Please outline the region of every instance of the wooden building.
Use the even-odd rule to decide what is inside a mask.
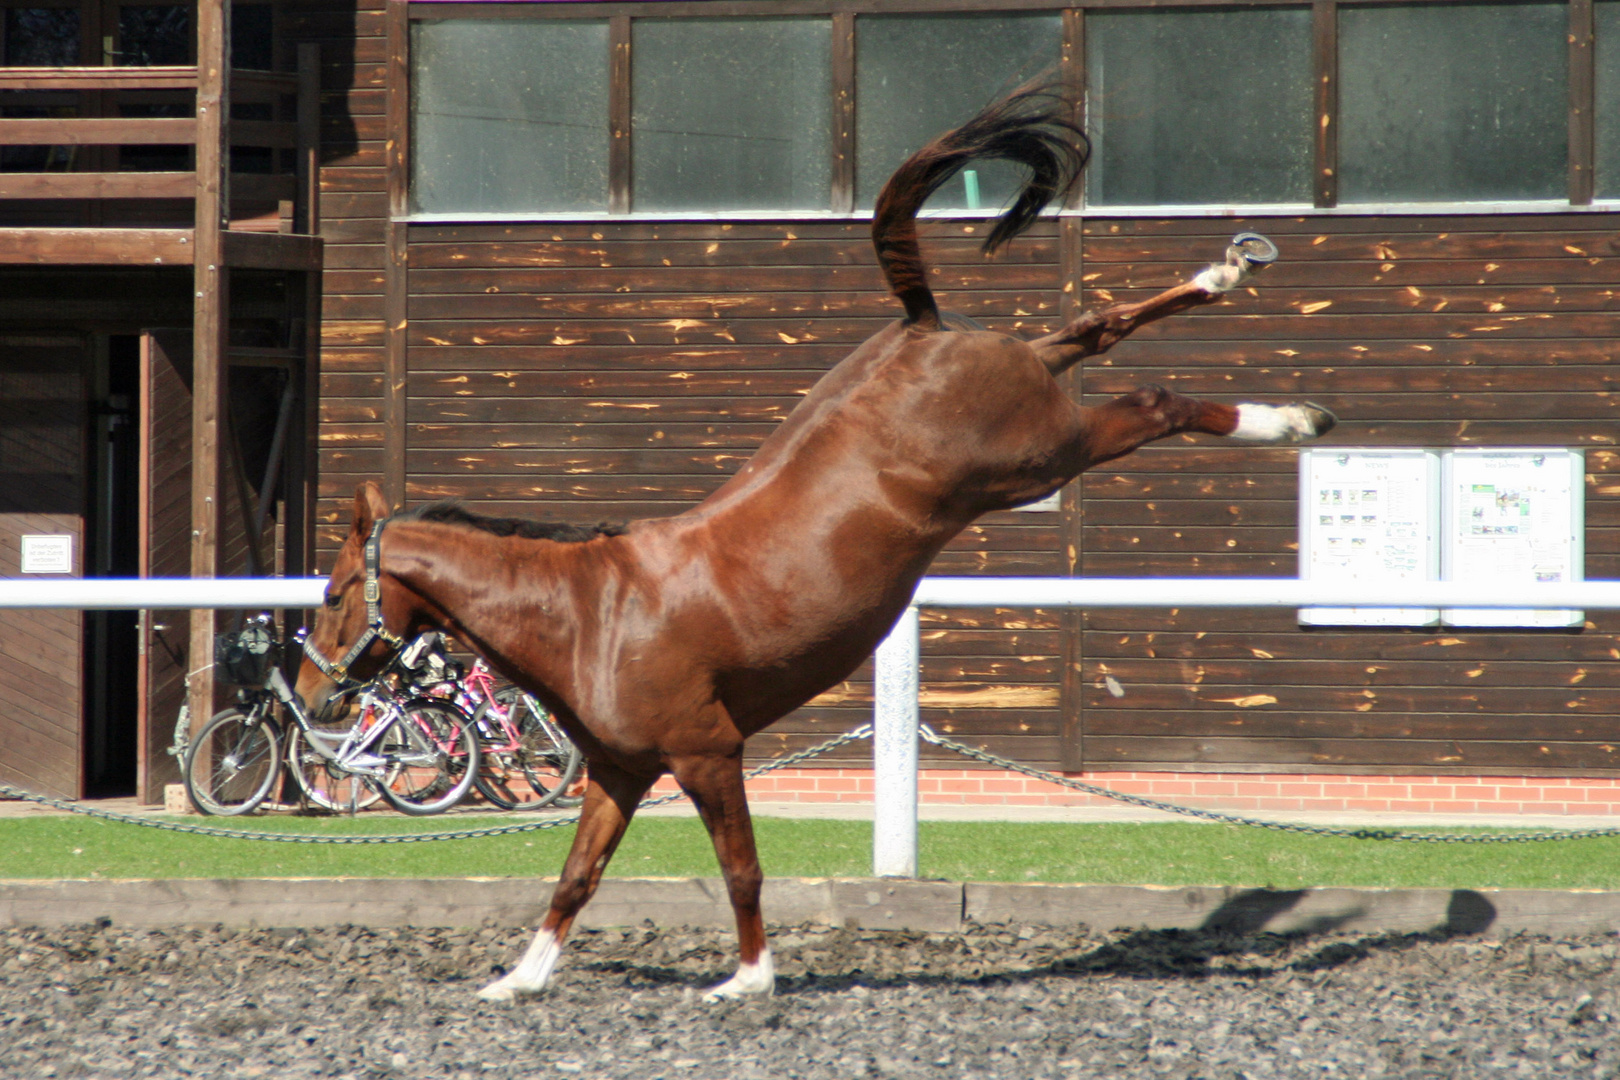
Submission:
[[[0,174],[1,213],[35,226],[4,233],[6,271],[33,282],[155,273],[139,244],[267,244],[230,276],[233,301],[195,311],[198,373],[278,350],[294,380],[318,378],[318,418],[291,440],[279,525],[289,569],[331,556],[356,482],[379,477],[396,504],[455,496],[481,510],[586,522],[677,513],[720,485],[825,370],[899,311],[885,293],[867,238],[871,197],[904,154],[1017,80],[1050,69],[1082,98],[1094,153],[1083,193],[992,262],[976,246],[1011,178],[987,165],[936,197],[924,247],[942,303],[1004,330],[1034,335],[1086,307],[1148,295],[1217,258],[1234,231],[1253,228],[1278,240],[1282,259],[1245,294],[1145,331],[1072,375],[1075,394],[1096,402],[1147,381],[1220,399],[1319,400],[1342,417],[1328,444],[1349,447],[1564,447],[1585,451],[1585,575],[1620,577],[1614,411],[1609,372],[1620,322],[1620,0],[1543,3],[1066,3],[1029,0],[675,0],[633,3],[282,0],[268,8],[272,77],[235,70],[218,92],[285,79],[318,48],[321,109],[318,197],[280,218],[267,202],[224,214],[225,133],[197,124],[195,199],[131,203],[105,158],[77,157],[61,176]],[[1032,764],[1076,770],[1620,776],[1620,619],[1596,612],[1574,630],[1301,627],[1293,612],[1142,609],[1068,615],[1028,610],[924,612],[924,700],[928,722]],[[1297,451],[1184,438],[1151,447],[1070,485],[1058,508],[987,517],[940,556],[937,574],[1293,577],[1299,560]],[[138,334],[147,327],[69,305],[51,324],[24,320],[7,290],[0,376],[23,388],[72,334]],[[222,536],[229,455],[214,452],[218,379],[193,393],[193,516]],[[815,741],[862,719],[870,692],[859,675],[755,740],[760,757]],[[21,93],[68,86],[97,108],[129,72],[96,56],[85,29],[75,71],[0,75]],[[96,520],[87,479],[58,527],[0,504],[0,528],[65,532]],[[0,654],[83,633],[75,619],[47,629],[0,621]],[[318,501],[310,519],[295,491],[310,430],[318,431]],[[37,230],[70,214],[97,257]],[[65,645],[31,661],[69,686]],[[96,0],[50,0],[79,6],[84,28],[112,26]],[[31,409],[44,390],[0,390],[0,409]],[[196,541],[192,569],[222,566],[219,542]],[[37,284],[62,304],[87,302],[75,289]],[[125,129],[84,128],[92,136],[130,146]],[[295,336],[319,328],[319,366]],[[319,295],[303,293],[313,260],[323,262]],[[6,0],[8,21],[47,0]],[[183,64],[205,102],[217,86]],[[52,392],[90,402],[87,381]]]

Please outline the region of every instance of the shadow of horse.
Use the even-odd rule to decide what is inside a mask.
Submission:
[[[983,986],[1051,978],[1103,977],[1149,979],[1251,978],[1322,971],[1357,963],[1379,953],[1400,953],[1422,944],[1483,933],[1494,924],[1498,911],[1487,897],[1473,890],[1452,890],[1442,920],[1418,930],[1354,932],[1343,929],[1366,913],[1364,908],[1289,917],[1311,891],[1254,889],[1233,894],[1196,927],[1134,930],[1097,945],[1098,935],[1082,926],[1024,931],[1008,926],[969,926],[960,934],[820,928],[803,928],[782,942],[779,989],[792,993],[842,992],[854,987]],[[622,952],[611,947],[577,966],[594,973],[616,975],[643,987],[700,987],[722,970],[727,955],[723,937],[692,942],[672,957],[647,958],[646,947],[657,934],[648,934]],[[800,948],[788,942],[801,935],[812,940]],[[1266,929],[1283,920],[1286,930]]]

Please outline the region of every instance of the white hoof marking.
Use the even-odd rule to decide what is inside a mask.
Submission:
[[[740,964],[736,974],[729,980],[712,988],[704,994],[704,1002],[716,1002],[722,999],[754,995],[771,996],[774,992],[774,967],[771,952],[767,947],[761,952],[757,962],[753,964]]]
[[[1239,418],[1237,427],[1229,437],[1250,441],[1296,443],[1315,437],[1319,432],[1316,421],[1316,411],[1304,405],[1273,406],[1253,403],[1245,403],[1238,406]]]
[[[478,992],[479,998],[491,1002],[510,1002],[520,995],[540,993],[547,984],[561,952],[560,943],[552,931],[542,930],[537,933],[516,968]]]

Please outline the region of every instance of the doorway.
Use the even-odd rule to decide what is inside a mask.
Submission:
[[[140,338],[134,335],[99,335],[89,387],[86,460],[89,476],[86,521],[85,577],[125,578],[139,576],[139,506],[141,477],[138,414],[140,398]],[[139,664],[138,611],[89,611],[85,613],[84,787],[87,798],[128,797],[136,793],[138,753]]]

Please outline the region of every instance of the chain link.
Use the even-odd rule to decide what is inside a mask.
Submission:
[[[172,821],[99,809],[30,792],[6,783],[0,783],[0,797],[31,802],[92,818],[193,835],[300,844],[403,844],[509,835],[557,828],[578,823],[579,814],[487,828],[418,833],[334,836],[234,829]],[[746,772],[745,778],[750,779],[803,762],[852,742],[872,737],[872,725],[864,724],[810,748],[771,761]],[[642,802],[640,810],[670,803],[686,796],[678,791]]]
[[[919,727],[923,741],[973,760],[1087,794],[1143,808],[1214,822],[1288,832],[1351,839],[1458,844],[1519,843],[1620,836],[1620,827],[1495,834],[1411,832],[1390,829],[1319,826],[1269,820],[1182,806],[1114,790],[1032,767],[941,735],[925,723]],[[98,809],[37,794],[0,782],[0,797],[27,801],[94,818],[195,835],[303,844],[404,844],[508,835],[558,828],[578,822],[578,814],[496,827],[419,833],[348,836],[330,836],[230,829],[177,822]],[[872,724],[864,724],[817,745],[771,761],[746,772],[746,780],[816,758],[848,744],[873,737]],[[663,805],[685,797],[677,792],[644,801],[641,809]]]
[[[1240,815],[1180,806],[1106,788],[1035,768],[940,735],[927,724],[921,724],[920,735],[924,741],[969,758],[1084,793],[1142,807],[1219,823],[1241,825],[1272,830],[1352,839],[1461,844],[1538,842],[1584,838],[1620,836],[1620,827],[1529,833],[1504,833],[1500,834],[1408,832],[1386,829],[1318,826],[1253,818]]]

